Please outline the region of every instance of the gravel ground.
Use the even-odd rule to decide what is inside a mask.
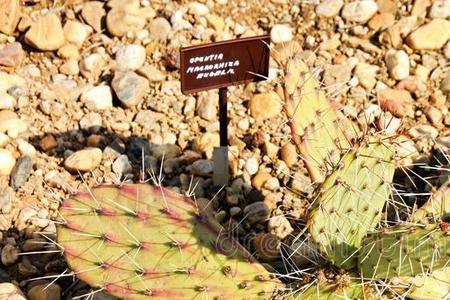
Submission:
[[[60,0],[0,0],[0,299],[20,299],[41,300],[70,299],[90,291],[86,285],[69,277],[51,283],[46,279],[31,281],[27,279],[62,273],[67,268],[60,254],[18,255],[23,252],[57,249],[47,240],[54,238],[58,204],[72,192],[101,183],[147,180],[151,170],[161,170],[164,185],[182,193],[191,192],[198,198],[212,198],[218,189],[212,185],[212,149],[219,144],[218,95],[216,90],[185,96],[180,92],[178,51],[179,47],[270,33],[275,54],[297,48],[321,81],[329,99],[347,115],[362,126],[370,122],[396,135],[404,147],[398,149],[403,167],[419,162],[436,166],[446,164],[438,150],[448,151],[450,122],[448,107],[450,96],[450,0],[379,1],[361,0],[352,1],[334,0],[315,1],[287,0],[240,1],[234,0],[183,1],[115,0],[106,1]],[[308,200],[314,190],[289,136],[290,131],[274,88],[279,79],[280,66],[272,59],[269,81],[229,88],[230,170],[232,177],[226,198],[213,203],[217,218],[227,226],[232,226],[250,249],[250,241],[256,233],[272,233],[286,246],[300,230]],[[406,190],[424,189],[428,191],[440,183],[431,179],[432,186],[412,186],[400,171],[395,180]],[[281,271],[282,260],[270,258],[271,264]],[[94,299],[114,299],[98,292]],[[147,175],[142,178],[142,161]]]

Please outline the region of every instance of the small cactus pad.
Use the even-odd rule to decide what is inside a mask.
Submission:
[[[395,168],[393,161],[394,152],[392,146],[387,139],[373,137],[366,141],[362,141],[359,146],[344,155],[334,171],[326,178],[321,187],[308,215],[308,221],[307,225],[312,238],[321,253],[330,261],[343,268],[349,269],[356,266],[356,253],[361,245],[362,240],[368,231],[373,230],[381,219],[383,208],[390,195],[393,176]]]
[[[442,228],[438,225],[427,225],[426,227],[410,226],[395,226],[379,232],[370,233],[363,241],[363,245],[358,258],[358,262],[361,274],[365,279],[388,279],[393,277],[410,276],[415,276],[419,274],[432,272],[441,268],[448,266],[450,262],[450,237],[447,229]]]
[[[343,149],[349,148],[349,143],[345,136],[345,125],[342,124],[333,108],[326,98],[324,92],[319,89],[319,84],[313,73],[309,72],[308,68],[304,62],[298,57],[293,57],[287,61],[286,66],[282,97],[284,100],[284,109],[289,119],[290,123],[292,138],[296,145],[311,177],[316,182],[322,182],[325,175],[339,159]]]
[[[410,222],[415,223],[420,223],[424,224],[437,222],[450,213],[450,178],[434,193],[432,195],[423,206],[419,208],[416,212],[412,214],[410,218]]]
[[[450,267],[446,267],[435,271],[429,274],[420,274],[414,277],[394,278],[390,284],[393,289],[398,289],[400,294],[407,294],[408,299],[421,300],[450,299]]]
[[[94,188],[88,192],[81,192],[63,202],[59,212],[65,224],[58,227],[58,244],[62,247],[65,258],[76,276],[96,289],[101,289],[108,293],[120,298],[129,300],[156,299],[265,299],[275,290],[279,282],[261,265],[254,261],[251,255],[234,239],[206,212],[200,212],[195,202],[189,198],[176,194],[165,189],[144,184],[124,184],[119,187],[113,186],[102,186]]]

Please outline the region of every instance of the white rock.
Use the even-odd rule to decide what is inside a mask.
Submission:
[[[205,15],[209,13],[209,8],[205,5],[201,3],[197,2],[191,2],[193,3],[189,3],[188,7],[189,13],[196,15]]]
[[[26,141],[27,140],[19,139],[17,142],[18,147],[19,151],[22,155],[27,155],[32,157],[35,156],[36,152],[36,150],[34,146]]]
[[[217,93],[211,94],[213,93],[207,93],[205,94],[201,94],[198,99],[197,102],[197,106],[196,111],[199,116],[204,119],[210,121],[217,119],[217,111],[218,95]]]
[[[255,158],[249,158],[245,163],[245,169],[248,173],[249,175],[253,175],[257,173],[259,168],[259,164],[257,159]]]
[[[9,138],[6,134],[2,133],[0,133],[0,148],[2,148],[6,146],[9,142]]]
[[[378,120],[378,128],[383,131],[383,133],[387,134],[387,135],[391,134],[395,134],[398,129],[400,128],[401,124],[401,119],[397,118],[393,116],[388,112],[381,114]]]
[[[389,49],[386,54],[385,59],[388,70],[392,78],[396,80],[400,80],[404,79],[409,76],[410,72],[410,67],[409,58],[407,54],[404,50],[399,50]]]
[[[341,14],[343,18],[350,22],[365,23],[377,12],[378,6],[375,1],[367,0],[359,0],[361,1],[356,1],[345,4]]]
[[[146,58],[146,52],[144,47],[136,44],[131,44],[133,45],[128,45],[120,47],[116,54],[116,59],[117,67],[116,65],[117,70],[122,71],[126,71],[131,70],[133,71],[143,66]]]
[[[445,46],[443,52],[444,52],[444,56],[449,60],[450,60],[450,40]]]
[[[2,109],[6,109],[13,110],[17,102],[15,98],[9,94],[0,92],[0,110]]]
[[[15,285],[14,284],[5,282],[6,283],[0,283],[0,299],[3,300],[26,300],[21,291],[20,288]]]
[[[128,174],[132,172],[132,167],[127,155],[120,155],[114,162],[112,166],[112,169],[115,174],[120,178],[124,175]]]
[[[431,18],[442,18],[444,19],[450,16],[450,0],[435,0],[429,12],[428,16]]]
[[[172,29],[171,25],[165,18],[159,17],[160,18],[155,18],[151,23],[149,28],[150,30],[150,34],[151,38],[158,40],[163,40],[167,39],[167,38],[170,33]]]
[[[437,129],[430,125],[425,124],[421,124],[413,127],[408,131],[409,135],[414,138],[430,138],[435,139],[438,135],[439,133]]]
[[[278,238],[282,240],[293,232],[293,229],[289,221],[286,217],[282,216],[274,216],[269,219],[268,224],[268,232],[273,234],[277,236]]]
[[[83,92],[80,98],[81,101],[84,102],[89,109],[98,110],[102,110],[109,109],[113,107],[112,98],[112,92],[110,87],[105,85],[106,86],[99,86],[93,87]]]
[[[98,77],[101,73],[106,64],[105,60],[101,55],[97,53],[93,53],[85,58],[80,62],[80,70],[82,75],[87,78],[94,78]]]
[[[319,15],[327,17],[331,17],[337,15],[344,4],[344,0],[325,0],[317,5],[315,11],[317,15]]]
[[[292,40],[293,37],[292,30],[288,25],[282,24],[277,24],[272,27],[272,28],[270,33],[272,42],[277,43],[287,42]]]
[[[15,164],[16,160],[13,154],[8,150],[4,149],[0,149],[0,175],[10,175],[11,172]]]

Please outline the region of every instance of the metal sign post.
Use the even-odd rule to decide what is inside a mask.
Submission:
[[[269,46],[270,42],[270,35],[237,39],[184,48],[183,47],[180,51],[181,92],[187,94],[217,88],[219,88],[219,110],[220,132],[220,147],[216,147],[213,154],[214,168],[213,180],[215,185],[222,186],[228,185],[229,176],[228,157],[228,132],[227,127],[228,123],[227,108],[227,86],[235,85],[264,80],[268,77],[268,72],[270,52]]]

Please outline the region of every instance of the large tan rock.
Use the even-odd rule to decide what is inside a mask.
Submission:
[[[63,46],[65,42],[64,34],[61,22],[58,16],[52,13],[49,13],[39,18],[36,22],[35,21],[25,35],[25,42],[30,45],[40,50],[47,51],[51,51],[56,50]]]
[[[281,113],[282,107],[281,100],[277,93],[272,92],[268,92],[270,93],[265,93],[257,94],[252,97],[249,102],[249,106],[252,117],[258,120],[262,120],[275,117]]]
[[[20,18],[20,0],[0,0],[0,32],[5,34],[10,35],[14,32]]]
[[[101,162],[102,157],[102,153],[101,149],[92,147],[93,148],[88,148],[75,152],[68,157],[67,158],[64,163],[64,167],[69,171],[75,173],[78,171],[83,172],[87,172],[92,170],[96,168]]]
[[[445,44],[450,38],[450,21],[443,19],[435,19],[430,22],[424,25],[423,25],[413,32],[407,37],[406,42],[410,47],[416,50],[429,50],[438,49],[442,48]]]

